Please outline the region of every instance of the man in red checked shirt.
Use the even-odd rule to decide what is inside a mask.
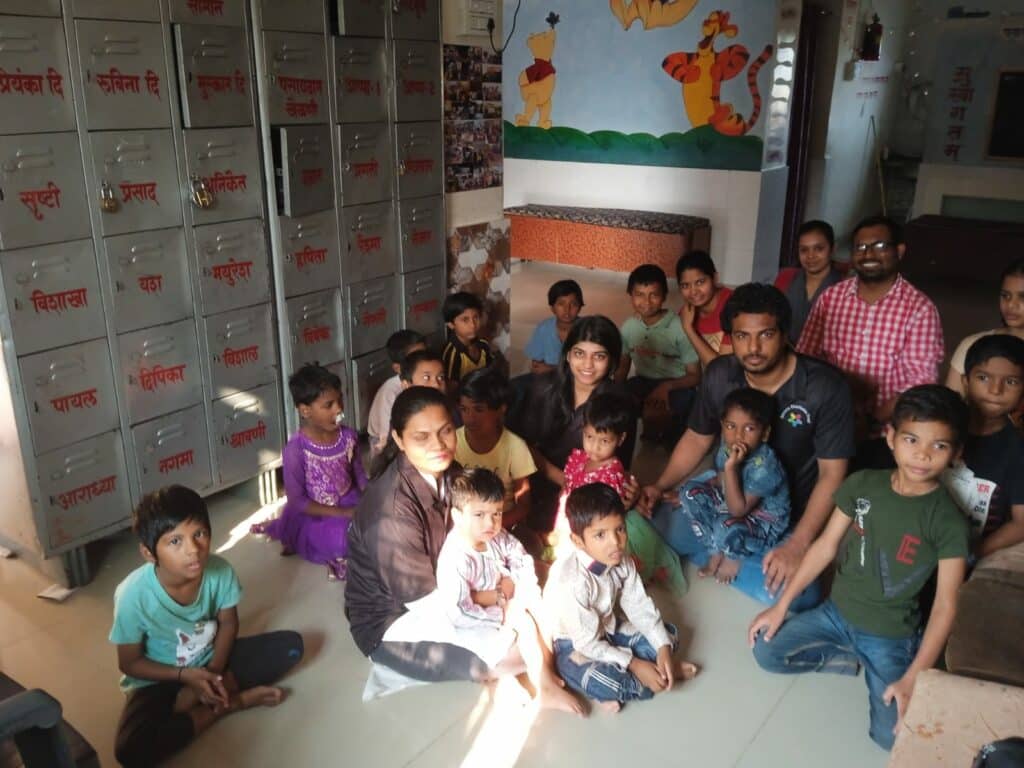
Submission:
[[[853,232],[851,265],[855,275],[823,292],[812,309],[797,345],[798,352],[820,358],[836,366],[846,374],[853,392],[858,449],[852,469],[893,467],[892,457],[882,436],[884,426],[889,420],[897,396],[910,387],[937,382],[939,366],[944,356],[944,342],[939,314],[933,302],[898,273],[905,250],[899,227],[887,217],[873,216],[860,222]]]

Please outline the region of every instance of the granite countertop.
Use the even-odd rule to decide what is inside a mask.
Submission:
[[[686,215],[648,211],[621,209],[573,207],[568,206],[526,205],[505,208],[505,215],[517,215],[626,229],[631,229],[670,234],[687,233],[698,228],[711,226],[707,218]]]

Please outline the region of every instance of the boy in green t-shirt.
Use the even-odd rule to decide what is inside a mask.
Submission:
[[[756,662],[765,670],[790,674],[813,671],[856,674],[863,665],[869,693],[870,738],[885,749],[891,749],[899,720],[905,713],[918,672],[934,665],[943,649],[954,619],[958,586],[963,582],[968,551],[968,523],[939,480],[942,473],[959,455],[967,431],[968,409],[958,395],[940,385],[922,385],[907,390],[898,399],[885,437],[896,462],[896,470],[866,470],[851,475],[836,493],[836,507],[824,531],[809,549],[778,603],[756,616],[748,631]],[[830,598],[815,609],[786,618],[789,605],[835,558],[837,569]],[[919,594],[937,567],[938,573],[934,605],[922,634]]]

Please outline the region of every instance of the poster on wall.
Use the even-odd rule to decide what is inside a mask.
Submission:
[[[520,6],[518,26],[504,54],[504,149],[506,157],[547,160],[743,170],[761,170],[765,116],[762,107],[768,98],[774,59],[775,4],[756,0],[735,0],[723,8],[691,0],[563,0],[549,8],[536,4]],[[516,11],[517,0],[504,0],[505,19]]]
[[[445,165],[446,191],[453,192],[475,190],[502,186],[502,106],[501,101],[502,79],[501,55],[477,46],[444,45],[445,106]]]

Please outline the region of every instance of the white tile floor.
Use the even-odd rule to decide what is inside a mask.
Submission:
[[[745,629],[758,606],[734,590],[691,578],[691,591],[680,603],[656,594],[666,616],[683,627],[687,656],[703,665],[705,671],[696,681],[648,702],[629,705],[617,716],[596,713],[588,720],[512,706],[485,688],[466,683],[418,687],[366,705],[359,700],[368,667],[351,640],[343,613],[343,587],[326,580],[324,570],[293,558],[279,558],[276,546],[245,536],[226,553],[246,589],[240,609],[244,633],[289,627],[305,634],[307,659],[285,682],[291,696],[277,709],[245,712],[225,719],[171,763],[176,766],[286,766],[298,768],[338,765],[437,767],[569,766],[682,765],[798,768],[805,766],[868,768],[885,765],[886,755],[867,738],[867,701],[863,680],[830,676],[782,677],[760,672],[746,647]],[[113,766],[113,734],[120,706],[114,648],[107,643],[114,587],[139,561],[134,541],[127,533],[112,541],[93,582],[59,606],[34,597],[47,581],[19,560],[0,560],[0,669],[30,687],[44,687],[63,702],[66,717],[97,747],[103,766]],[[618,323],[629,313],[624,276],[527,264],[513,276],[513,343],[520,351],[532,326],[548,313],[544,297],[549,283],[570,271],[583,284],[589,312],[605,311]],[[210,501],[216,546],[230,540],[232,530],[256,512],[256,504],[241,493],[222,494]],[[659,470],[665,454],[645,448],[636,466],[642,480]],[[521,351],[512,364],[523,365]]]

